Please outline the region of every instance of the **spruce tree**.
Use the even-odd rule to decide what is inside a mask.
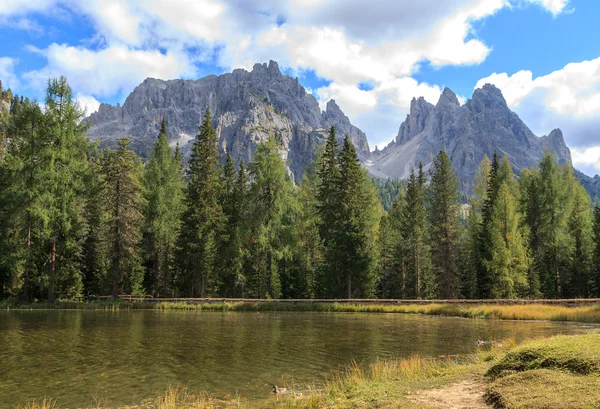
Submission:
[[[173,280],[174,258],[180,227],[180,220],[183,209],[183,193],[185,187],[181,170],[181,164],[175,154],[168,145],[166,122],[163,118],[160,131],[144,173],[144,197],[147,204],[145,210],[144,242],[146,263],[149,267],[146,282],[146,288],[157,296],[173,296]]]
[[[378,239],[379,247],[379,267],[378,288],[377,292],[380,298],[406,298],[407,283],[407,266],[408,258],[406,255],[407,250],[401,235],[401,225],[406,204],[405,195],[405,191],[400,191],[394,201],[388,213],[383,215],[380,222]]]
[[[338,253],[335,241],[339,226],[339,205],[340,201],[339,194],[340,180],[339,151],[335,128],[331,127],[329,134],[324,146],[322,154],[318,159],[317,168],[318,182],[316,200],[316,210],[318,217],[318,230],[323,243],[324,261],[320,275],[319,287],[325,291],[321,296],[336,296],[340,294],[343,286],[339,276],[336,272],[338,267],[338,260],[344,256]]]
[[[343,293],[337,293],[338,298],[343,294],[347,299],[373,296],[375,272],[375,241],[381,209],[373,184],[365,171],[360,164],[355,147],[346,134],[339,159],[340,178],[337,190],[339,200],[338,204],[339,214],[338,225],[335,229],[336,235],[334,242],[336,253],[341,256],[336,261],[335,275],[343,286]]]
[[[246,217],[249,185],[247,172],[243,160],[240,164],[239,171],[236,171],[232,157],[228,153],[224,170],[224,188],[222,202],[223,211],[227,221],[225,226],[224,239],[222,244],[221,273],[219,295],[229,297],[244,296],[246,281],[243,270],[243,264],[246,247],[245,242],[247,238]]]
[[[424,282],[425,272],[429,271],[431,263],[429,256],[429,247],[426,239],[427,235],[427,215],[425,199],[425,177],[421,162],[419,165],[419,174],[416,176],[413,168],[409,177],[405,198],[406,202],[402,214],[400,226],[401,237],[406,250],[406,297],[419,299],[423,297]]]
[[[179,239],[178,263],[181,276],[180,283],[182,292],[188,296],[193,297],[197,296],[202,297],[213,295],[218,288],[217,253],[222,239],[221,235],[225,224],[225,218],[220,201],[223,188],[222,173],[217,146],[218,138],[214,128],[209,110],[207,109],[190,156],[188,175],[189,181],[185,194],[185,210],[182,216],[182,227]]]
[[[144,221],[143,212],[145,204],[142,194],[141,169],[141,164],[138,157],[130,148],[130,141],[126,138],[118,140],[118,150],[106,152],[102,168],[105,206],[109,214],[107,226],[107,244],[109,255],[108,277],[112,285],[112,296],[115,301],[121,290],[133,294],[143,294],[143,275],[141,249],[142,230]]]
[[[432,261],[437,287],[437,297],[449,299],[460,297],[460,272],[458,266],[459,248],[460,250],[458,225],[459,203],[459,183],[452,169],[450,159],[444,151],[440,151],[434,162],[434,168],[432,173],[430,187],[431,191],[430,214]]]

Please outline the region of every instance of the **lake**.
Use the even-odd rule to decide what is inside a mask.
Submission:
[[[477,348],[477,340],[500,340],[513,336],[519,341],[531,337],[583,332],[590,328],[582,325],[542,322],[497,321],[395,314],[281,312],[122,311],[0,311],[0,407],[12,408],[14,404],[47,397],[56,398],[61,408],[85,407],[94,403],[94,397],[103,397],[110,406],[134,404],[163,392],[170,385],[180,385],[221,395],[239,395],[258,401],[271,398],[271,385],[304,384],[322,381],[333,371],[342,369],[353,361],[368,363],[380,358],[409,356],[417,353],[427,356],[473,353]]]

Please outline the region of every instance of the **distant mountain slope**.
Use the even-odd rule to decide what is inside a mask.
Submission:
[[[101,105],[98,112],[91,114],[92,127],[87,134],[93,139],[100,140],[102,145],[113,145],[117,139],[126,136],[132,139],[134,150],[143,155],[148,154],[158,134],[162,117],[166,119],[169,139],[173,145],[179,140],[184,154],[188,154],[191,147],[190,143],[198,132],[199,122],[206,108],[210,109],[219,137],[219,149],[223,152],[230,152],[236,161],[243,159],[247,162],[251,160],[256,146],[268,138],[271,133],[282,142],[283,150],[282,155],[287,158],[289,167],[296,180],[300,180],[307,163],[313,159],[315,150],[331,126],[336,126],[340,140],[348,133],[362,157],[370,154],[366,135],[351,123],[333,100],[327,102],[326,111],[321,111],[317,100],[300,85],[297,79],[282,75],[276,62],[272,61],[268,64],[255,64],[251,72],[241,69],[218,76],[212,75],[196,80],[172,80],[166,81],[148,78],[128,96],[123,106]]]
[[[565,144],[562,133],[559,129],[555,129],[548,136],[536,137],[517,115],[509,109],[499,89],[487,83],[480,89],[475,90],[471,99],[461,106],[456,95],[446,87],[435,106],[427,102],[422,97],[412,100],[409,114],[401,125],[395,141],[379,152],[373,153],[368,164],[369,170],[374,176],[396,178],[407,178],[411,168],[423,162],[425,169],[429,169],[436,154],[443,149],[449,154],[463,191],[470,192],[476,169],[486,153],[490,157],[496,149],[500,155],[507,155],[514,169],[518,173],[525,168],[537,165],[545,149],[550,149],[561,163],[571,163],[570,151]]]

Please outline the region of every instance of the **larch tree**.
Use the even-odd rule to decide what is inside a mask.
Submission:
[[[530,262],[525,239],[521,233],[519,216],[516,201],[511,192],[507,182],[503,182],[500,187],[496,198],[489,226],[491,241],[490,252],[491,258],[484,260],[490,279],[490,298],[515,298],[525,296],[528,285],[527,274]]]
[[[448,299],[460,297],[460,274],[458,263],[460,251],[458,219],[459,207],[459,183],[452,169],[450,159],[444,151],[440,151],[434,162],[434,167],[431,177],[430,187],[431,191],[430,208],[430,234],[432,253],[432,263],[437,285],[437,297]]]
[[[187,174],[189,181],[185,194],[185,210],[182,216],[182,227],[179,239],[178,263],[181,289],[184,294],[191,297],[197,296],[202,297],[214,295],[219,285],[218,274],[217,253],[222,241],[222,233],[226,221],[220,201],[223,189],[222,170],[219,160],[217,145],[218,140],[208,108],[205,114],[189,160],[189,169]]]
[[[118,140],[118,150],[108,151],[105,156],[102,169],[105,204],[108,213],[107,234],[107,245],[109,256],[108,277],[112,285],[112,298],[117,300],[121,289],[132,294],[143,294],[143,272],[141,252],[142,231],[144,222],[143,211],[145,204],[142,193],[141,164],[138,157],[130,148],[130,141],[126,138]]]
[[[90,146],[86,133],[87,127],[82,120],[86,114],[73,99],[72,90],[65,77],[49,80],[46,94],[43,129],[45,139],[50,145],[46,152],[48,156],[45,183],[45,204],[48,210],[49,246],[48,303],[54,302],[57,291],[59,296],[70,297],[80,294],[83,287],[80,273],[82,249],[85,236],[84,213],[84,198],[86,174],[89,172],[88,161]]]

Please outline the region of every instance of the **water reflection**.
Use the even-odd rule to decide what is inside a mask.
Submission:
[[[332,370],[341,369],[353,360],[367,363],[383,357],[404,357],[416,353],[429,356],[472,353],[478,339],[491,340],[514,336],[518,339],[551,334],[580,332],[585,329],[581,325],[534,322],[509,322],[387,314],[214,312],[144,311],[103,312],[98,311],[2,311],[0,315],[0,407],[12,408],[14,403],[46,397],[56,397],[62,408],[91,405],[96,397],[103,397],[112,405],[134,404],[163,391],[172,383],[219,394],[236,394],[257,399],[268,396],[272,384],[284,378],[297,384],[322,380]]]

